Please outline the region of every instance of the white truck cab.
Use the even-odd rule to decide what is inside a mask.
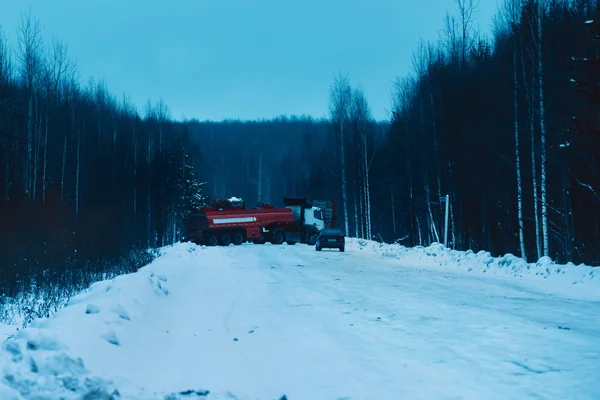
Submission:
[[[317,207],[310,208],[306,208],[304,211],[304,223],[307,225],[312,225],[316,226],[319,231],[325,228],[325,224],[323,216],[323,213],[321,209]]]

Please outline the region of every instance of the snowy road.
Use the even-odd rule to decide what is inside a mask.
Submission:
[[[247,245],[227,248],[203,248],[180,244],[143,272],[100,284],[43,326],[57,333],[94,374],[124,379],[149,391],[174,391],[201,388],[220,393],[230,392],[240,399],[277,399],[284,394],[291,399],[587,399],[600,398],[600,300],[574,299],[539,290],[539,286],[517,278],[497,277],[446,269],[417,268],[350,247],[345,253],[323,251],[318,253],[308,246]]]

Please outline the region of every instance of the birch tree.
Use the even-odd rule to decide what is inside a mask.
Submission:
[[[456,0],[459,11],[459,18],[461,39],[460,42],[460,56],[461,54],[460,64],[461,68],[464,67],[467,62],[469,52],[473,46],[474,42],[471,32],[473,29],[474,15],[479,7],[479,0]]]
[[[544,87],[543,46],[542,42],[543,36],[542,27],[544,22],[545,8],[545,0],[537,0],[536,14],[537,36],[536,34],[538,90],[540,138],[540,180],[541,202],[542,231],[543,243],[543,256],[549,256],[549,240],[547,206],[547,184],[546,155],[547,151],[546,144],[546,131],[545,116],[544,93]]]
[[[523,204],[523,193],[521,163],[520,152],[520,136],[519,113],[519,86],[518,61],[521,46],[519,45],[520,29],[520,4],[518,0],[507,0],[503,7],[505,8],[500,11],[501,25],[508,28],[507,33],[513,36],[512,68],[513,88],[513,116],[515,148],[516,181],[517,185],[517,211],[519,243],[521,257],[527,260],[524,231]],[[503,34],[499,32],[495,34]]]
[[[359,141],[361,176],[362,180],[359,191],[360,195],[360,202],[363,206],[364,210],[363,214],[363,220],[361,224],[364,228],[365,239],[372,240],[371,223],[371,201],[369,181],[369,171],[372,159],[369,155],[369,126],[372,120],[371,113],[367,100],[362,89],[354,89],[352,95],[351,117],[357,130]]]
[[[27,101],[27,124],[26,156],[24,168],[25,193],[34,201],[33,192],[36,183],[33,178],[34,170],[33,171],[35,153],[34,155],[34,107],[35,85],[39,73],[41,61],[41,49],[42,43],[41,30],[38,21],[33,19],[30,13],[21,15],[21,22],[17,32],[18,47],[17,56],[21,69],[21,75],[26,85]]]
[[[338,75],[330,88],[329,101],[329,109],[332,122],[335,128],[339,130],[339,147],[341,176],[342,198],[344,213],[344,221],[346,234],[350,232],[349,227],[348,207],[349,207],[347,174],[346,167],[346,158],[345,143],[346,139],[345,135],[349,117],[349,113],[352,97],[352,91],[349,80],[347,76]]]

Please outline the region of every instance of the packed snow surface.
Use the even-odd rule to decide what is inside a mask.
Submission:
[[[49,319],[40,320],[5,341],[0,355],[0,399],[282,399],[421,399],[599,399],[600,391],[600,282],[593,267],[571,265],[559,266],[546,259],[530,264],[513,256],[494,258],[487,253],[457,252],[439,246],[411,249],[350,239],[345,253],[334,251],[317,252],[307,245],[250,245],[208,248],[183,243],[164,249],[164,255],[136,273],[92,285],[89,290],[70,300],[70,305]]]

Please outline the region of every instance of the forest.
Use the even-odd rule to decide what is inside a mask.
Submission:
[[[439,230],[436,226],[439,197],[448,193],[450,200],[450,247],[461,250],[488,251],[495,255],[511,253],[533,262],[544,256],[559,261],[597,265],[600,261],[600,183],[597,165],[600,147],[598,131],[598,5],[588,0],[505,1],[494,20],[493,40],[487,40],[473,33],[473,13],[477,4],[474,0],[458,0],[459,18],[448,17],[445,22],[444,35],[438,43],[421,44],[414,53],[414,73],[397,81],[394,114],[386,148],[390,150],[380,158],[381,170],[399,178],[390,183],[373,177],[373,186],[378,182],[379,192],[392,191],[394,200],[377,204],[377,209],[409,210],[395,213],[393,228],[381,226],[388,238],[407,237],[403,243],[410,246],[438,241]],[[395,162],[393,157],[401,154],[403,162]]]
[[[93,282],[136,270],[150,261],[155,254],[152,250],[177,241],[185,214],[193,205],[202,204],[201,185],[196,181],[189,155],[196,151],[185,128],[172,123],[168,107],[161,101],[147,104],[142,117],[127,98],[119,100],[110,94],[105,84],[92,79],[85,83],[80,81],[75,62],[69,58],[67,45],[58,39],[44,42],[39,22],[29,14],[24,16],[17,32],[17,47],[10,47],[5,35],[0,31],[0,238],[2,245],[0,268],[0,306],[16,298],[20,303],[18,309],[29,319],[47,315],[58,308],[71,294],[88,286]],[[0,314],[9,309],[0,307]],[[11,316],[0,315],[5,320]]]
[[[456,14],[447,14],[439,41],[415,43],[412,71],[394,82],[390,121],[375,121],[361,85],[340,72],[322,92],[329,100],[329,119],[295,115],[256,121],[226,121],[174,120],[164,101],[148,102],[140,111],[127,97],[115,98],[102,80],[82,82],[65,42],[46,38],[32,15],[24,15],[13,47],[0,29],[0,238],[3,249],[0,267],[0,305],[16,299],[30,318],[47,315],[73,293],[98,280],[133,271],[147,263],[161,247],[179,241],[186,211],[217,197],[241,196],[249,206],[262,201],[280,206],[284,196],[306,196],[310,199],[334,199],[338,206],[337,224],[350,236],[409,246],[424,246],[444,240],[444,196],[449,195],[448,247],[459,250],[488,251],[495,255],[514,254],[533,262],[547,256],[557,261],[600,265],[600,253],[599,98],[599,7],[593,0],[505,0],[497,12],[491,37],[480,35],[475,28],[477,0],[456,0]],[[40,304],[40,297],[52,299]]]
[[[335,76],[329,89],[330,119],[316,122],[309,117],[281,118],[269,121],[230,121],[218,123],[192,121],[189,126],[201,149],[202,166],[198,169],[203,181],[211,182],[206,193],[218,197],[237,195],[252,201],[281,202],[282,196],[304,195],[312,199],[335,199],[339,206],[338,224],[351,236],[412,246],[444,241],[444,207],[439,198],[449,195],[449,221],[448,246],[457,250],[489,251],[494,255],[514,254],[532,262],[547,256],[559,262],[600,264],[600,178],[597,165],[600,146],[598,131],[598,11],[595,0],[506,0],[493,20],[493,38],[486,38],[475,30],[477,0],[456,0],[457,16],[447,15],[440,38],[436,43],[419,42],[412,56],[413,71],[394,82],[391,121],[374,121],[365,94],[344,74]]]

